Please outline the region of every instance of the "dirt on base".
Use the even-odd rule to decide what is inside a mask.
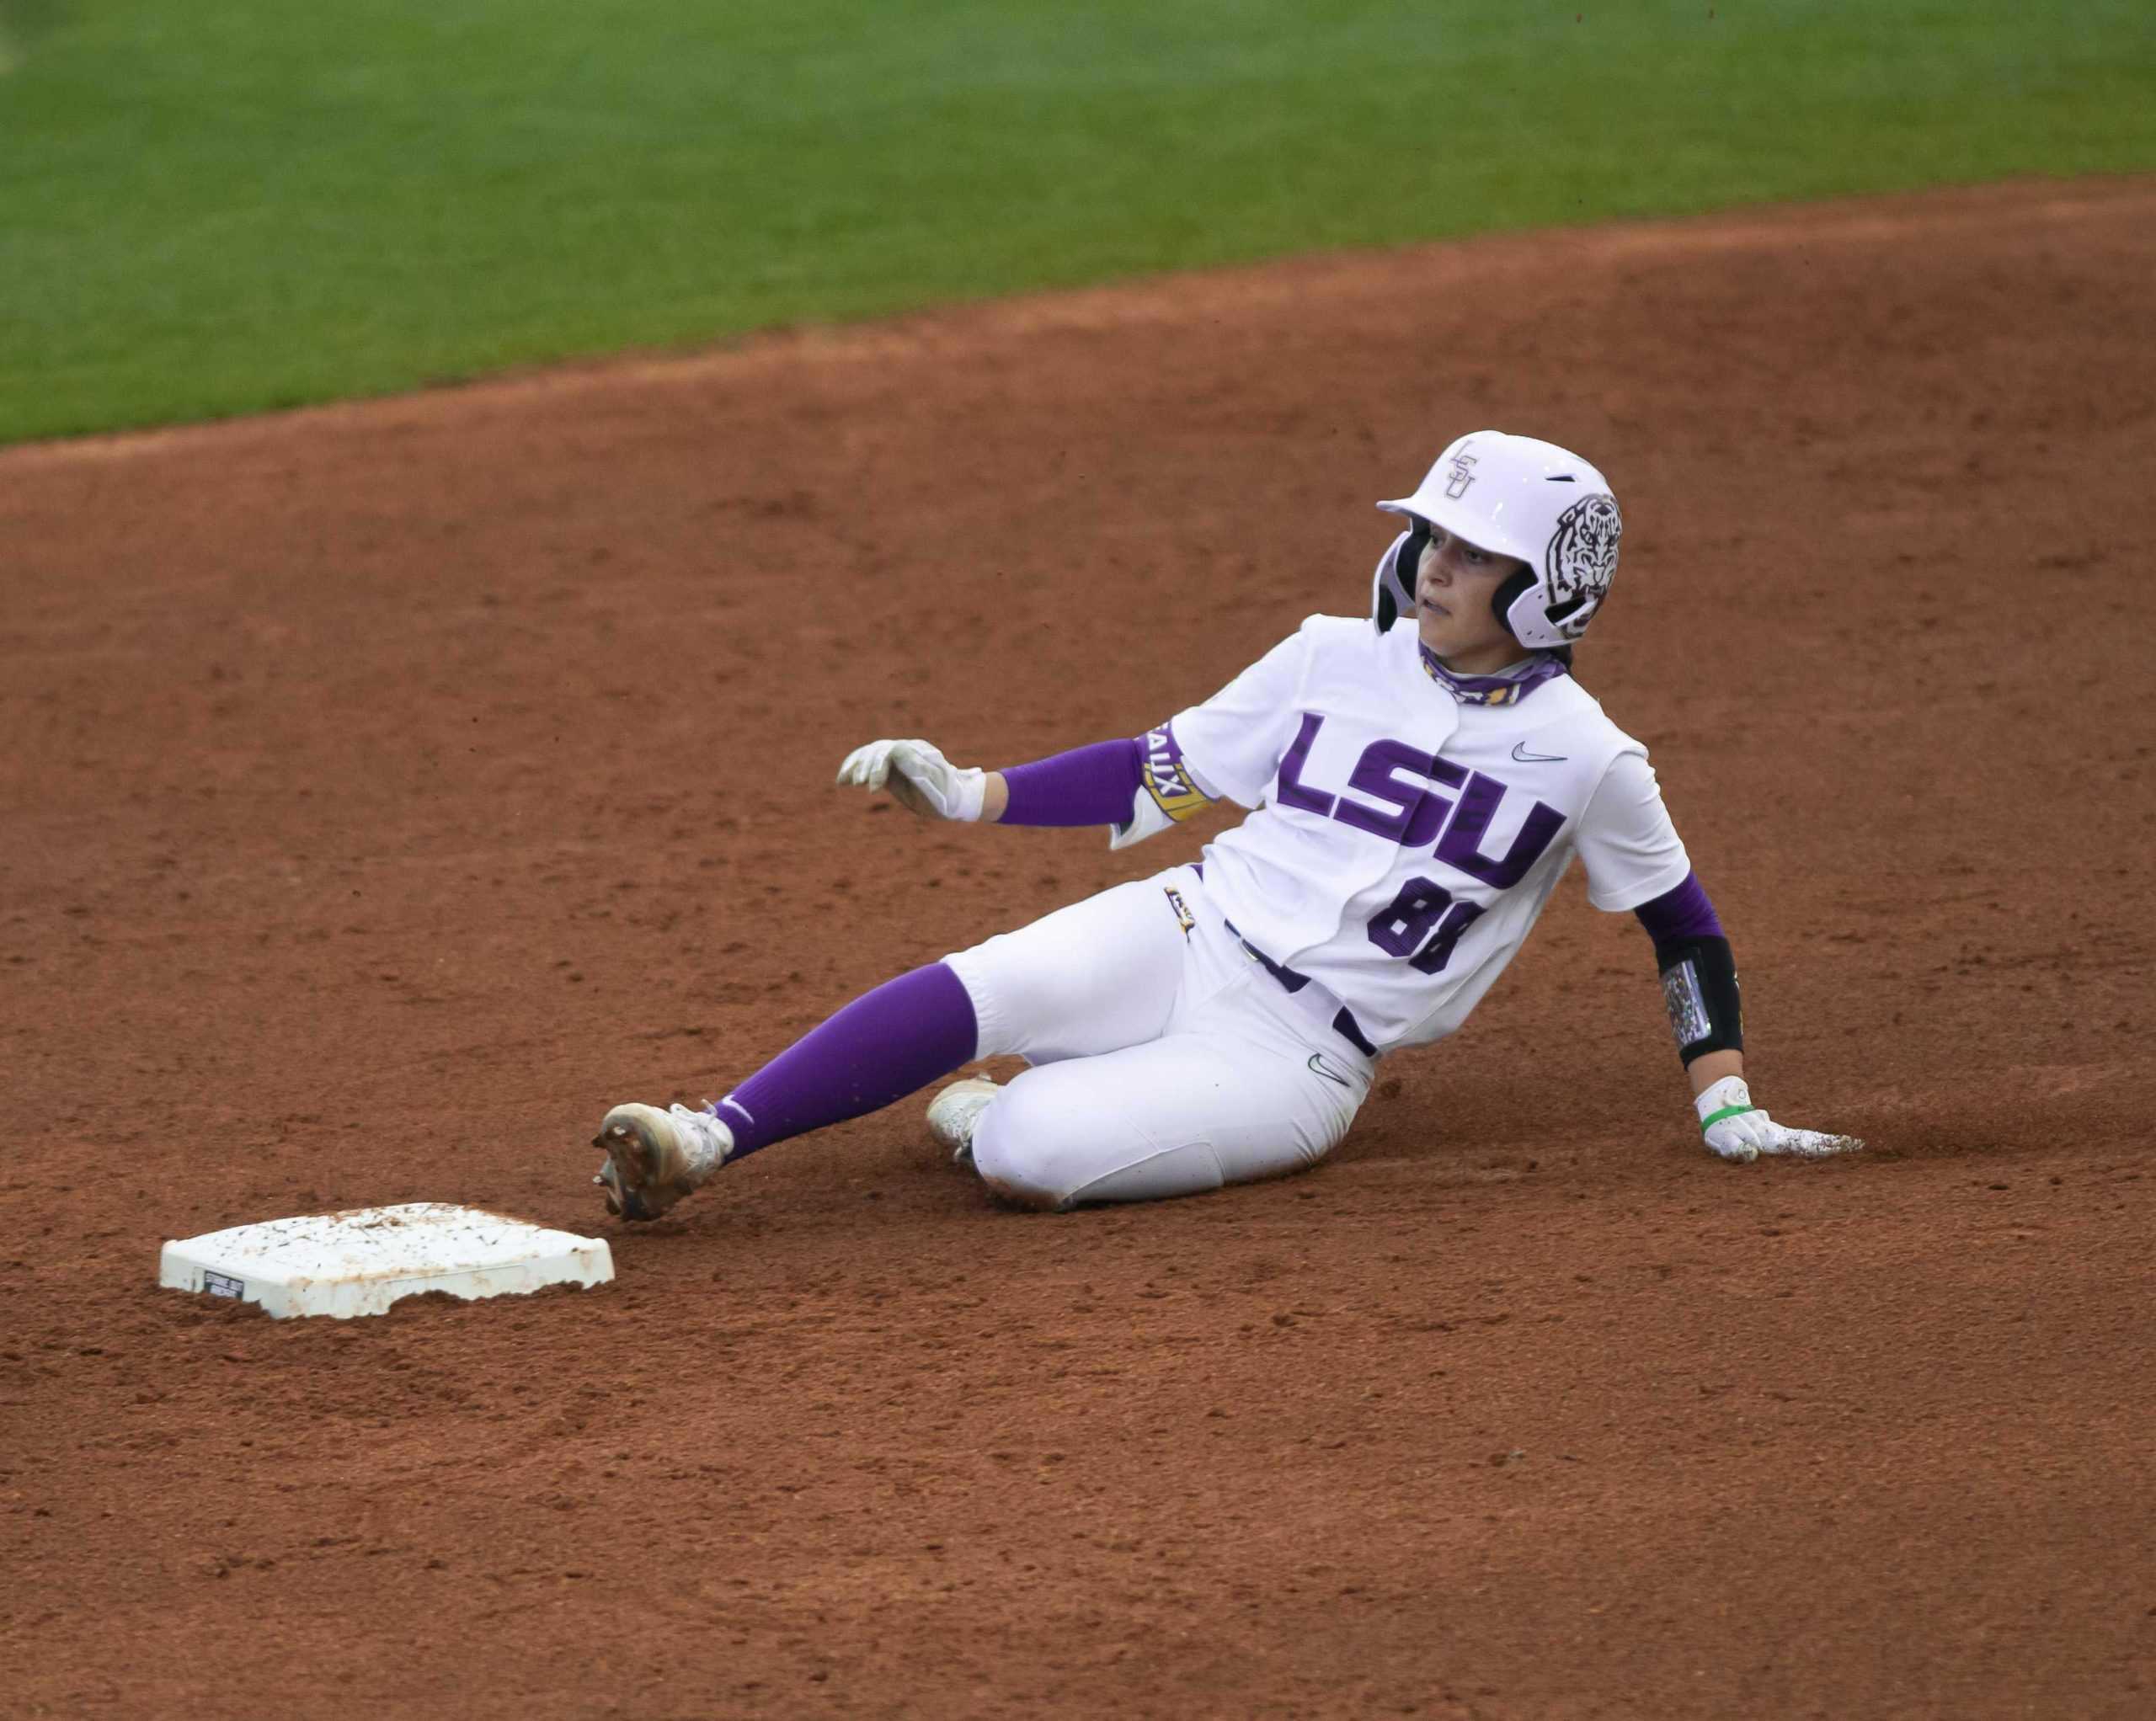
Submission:
[[[1296,262],[171,434],[15,450],[0,465],[0,1713],[60,1716],[280,1715],[2145,1716],[2156,1711],[2151,954],[2156,182],[2059,183]],[[1754,1086],[1778,1116],[1870,1138],[1857,1162],[1727,1168],[1701,1150],[1637,926],[1589,911],[1576,876],[1465,1033],[1395,1059],[1349,1141],[1310,1175],[1150,1209],[1014,1214],[938,1159],[912,1103],[753,1158],[665,1223],[628,1232],[600,1219],[587,1138],[609,1102],[716,1095],[867,985],[1193,850],[1187,835],[1110,855],[1100,833],[934,828],[830,786],[849,746],[907,733],[992,765],[1139,729],[1214,688],[1315,610],[1356,612],[1396,495],[1454,434],[1493,424],[1577,445],[1610,472],[1627,512],[1625,568],[1579,669],[1620,722],[1643,738],[1743,963]],[[159,1242],[259,1217],[409,1199],[472,1202],[612,1239],[619,1280],[593,1292],[290,1324],[153,1287]]]

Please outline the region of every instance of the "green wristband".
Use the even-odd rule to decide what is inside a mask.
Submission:
[[[1701,1120],[1700,1127],[1703,1137],[1714,1124],[1729,1117],[1762,1109],[1750,1103],[1726,1106]]]

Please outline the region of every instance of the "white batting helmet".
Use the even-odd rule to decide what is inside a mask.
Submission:
[[[1432,524],[1486,550],[1519,559],[1528,565],[1498,587],[1492,608],[1522,645],[1543,650],[1568,646],[1579,640],[1606,595],[1618,562],[1622,516],[1602,473],[1577,456],[1553,444],[1496,431],[1479,431],[1456,440],[1443,452],[1412,496],[1378,504],[1380,509]],[[1397,565],[1405,546],[1390,555],[1400,586],[1412,594],[1413,567]],[[1409,538],[1419,555],[1419,532]]]

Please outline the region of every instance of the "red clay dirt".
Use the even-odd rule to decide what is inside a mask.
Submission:
[[[2151,1001],[2151,474],[2156,430],[2156,181],[2050,184],[1295,262],[171,434],[21,449],[0,457],[0,1072],[8,1159],[0,1176],[0,1711],[13,1715],[2145,1716],[2156,1712]],[[1139,729],[1215,686],[1314,610],[1356,612],[1396,495],[1453,434],[1490,424],[1572,443],[1607,466],[1627,509],[1625,565],[1581,676],[1644,739],[1744,966],[1755,1086],[1780,1116],[1871,1138],[1854,1163],[1722,1166],[1697,1141],[1642,935],[1567,884],[1517,966],[1456,1042],[1394,1059],[1355,1133],[1312,1175],[1166,1207],[1047,1217],[999,1210],[926,1140],[915,1103],[764,1154],[661,1224],[627,1232],[600,1219],[586,1140],[608,1102],[715,1095],[860,988],[1193,848],[1183,835],[1111,855],[1101,834],[934,828],[830,786],[850,745],[909,733],[991,764]],[[159,1241],[259,1217],[415,1198],[473,1202],[614,1239],[619,1281],[602,1291],[290,1324],[153,1287]]]

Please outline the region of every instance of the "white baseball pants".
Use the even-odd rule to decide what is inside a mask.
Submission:
[[[979,1056],[1016,1054],[1032,1063],[982,1111],[972,1141],[974,1165],[984,1180],[1006,1196],[1039,1208],[1166,1198],[1282,1175],[1315,1164],[1343,1137],[1369,1089],[1375,1063],[1330,1025],[1339,1004],[1314,983],[1293,994],[1247,953],[1206,900],[1200,874],[1187,865],[1115,887],[944,959],[968,990],[977,1014]]]

